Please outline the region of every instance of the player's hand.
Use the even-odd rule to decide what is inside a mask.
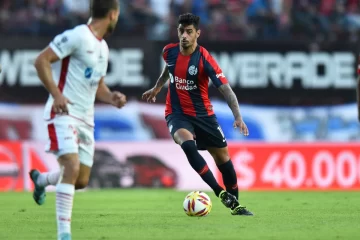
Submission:
[[[156,96],[160,91],[160,90],[154,87],[155,88],[153,88],[149,90],[144,93],[143,92],[142,99],[147,101],[148,102],[153,102],[153,104],[156,100]]]
[[[69,104],[73,104],[72,102],[61,94],[60,96],[54,97],[53,110],[56,114],[62,114],[66,115],[69,114],[68,108],[67,105]]]
[[[123,94],[119,92],[115,91],[111,93],[111,97],[112,105],[118,108],[122,108],[127,103],[126,96]]]
[[[249,131],[245,123],[242,119],[243,118],[238,118],[236,119],[235,120],[233,126],[235,128],[240,128],[240,132],[245,136],[248,136],[249,135]]]

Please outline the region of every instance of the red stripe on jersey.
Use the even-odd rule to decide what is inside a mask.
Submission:
[[[179,98],[181,107],[184,114],[192,116],[196,116],[196,112],[189,92],[188,91],[184,89],[185,90],[178,89],[181,88],[185,88],[187,85],[187,79],[186,81],[187,76],[188,66],[190,61],[190,57],[188,56],[184,56],[179,53],[176,64],[175,70],[174,83],[176,88],[176,92]]]
[[[69,64],[70,60],[70,55],[62,60],[62,64],[61,68],[60,77],[58,84],[58,87],[61,93],[62,93],[66,82],[66,79],[68,71]],[[50,118],[53,119],[55,117],[56,113],[55,113],[52,108]]]
[[[358,71],[357,72],[360,76],[360,57],[359,55],[358,64],[358,70],[357,68]]]
[[[203,101],[204,105],[209,116],[214,114],[213,108],[210,101],[208,94],[209,82],[209,80],[204,70],[204,65],[202,60],[200,60],[199,63],[199,73],[198,80],[199,78],[198,85],[200,91],[201,97]],[[202,79],[201,81],[199,80]]]
[[[216,75],[217,76],[209,76],[209,77],[218,79],[221,83],[222,84],[227,84],[228,82],[228,81],[224,75],[221,69],[215,60],[210,54],[204,47],[200,47],[200,51],[203,56],[204,56],[205,60],[209,63],[211,67],[214,71]],[[214,81],[214,79],[211,80]]]
[[[58,151],[59,149],[58,145],[58,141],[56,132],[54,124],[52,123],[53,124],[48,124],[48,133],[50,140],[50,150],[53,151]]]

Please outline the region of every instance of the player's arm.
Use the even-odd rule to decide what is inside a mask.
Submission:
[[[204,67],[205,71],[212,82],[222,94],[224,97],[234,116],[235,120],[233,126],[235,128],[239,127],[241,132],[246,136],[249,134],[247,127],[243,120],[241,115],[237,97],[230,86],[225,76],[215,60],[207,51],[204,51]]]
[[[35,67],[37,71],[39,77],[45,87],[54,98],[53,109],[56,113],[68,113],[67,104],[71,103],[68,99],[64,97],[60,90],[56,85],[53,79],[52,75],[51,64],[59,60],[61,60],[69,56],[74,53],[81,44],[82,38],[82,34],[77,31],[79,30],[72,29],[64,32],[56,36],[49,46],[44,49],[35,60]]]
[[[143,92],[142,98],[148,102],[155,102],[156,100],[156,96],[161,90],[164,84],[168,81],[170,77],[169,72],[167,65],[165,65],[160,76],[157,81],[154,87],[144,93]]]
[[[154,87],[156,89],[159,91],[161,90],[164,84],[168,81],[170,77],[168,68],[166,64],[165,65],[162,71],[160,76],[157,81]]]
[[[225,83],[227,84],[223,84],[217,89],[221,92],[225,99],[234,116],[235,119],[240,119],[242,118],[241,115],[237,97],[236,96],[229,84],[230,83]]]
[[[220,68],[215,60],[209,53],[205,52],[204,67],[206,73],[211,80],[215,87],[221,92],[225,99],[233,114],[235,119],[241,119],[241,116],[237,98],[235,94],[229,84],[228,81]]]
[[[104,78],[105,77],[102,77],[99,83],[98,88],[96,94],[96,99],[102,102],[113,105],[114,106],[119,108],[123,107],[126,103],[126,96],[123,94],[119,92],[115,91],[112,92],[105,83]]]
[[[36,59],[35,62],[35,67],[37,71],[39,77],[45,87],[51,95],[55,98],[60,97],[61,93],[59,89],[55,83],[53,79],[52,73],[51,64],[61,59],[55,54],[55,53],[49,46],[42,51]]]
[[[82,38],[82,34],[76,29],[72,29],[64,32],[56,36],[53,40],[39,55],[36,59],[35,63],[35,67],[37,71],[39,77],[45,87],[54,98],[56,98],[62,95],[60,91],[56,85],[53,79],[52,74],[51,64],[55,62],[63,59],[69,56],[74,53],[81,44]]]

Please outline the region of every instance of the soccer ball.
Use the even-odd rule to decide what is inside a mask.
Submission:
[[[205,216],[209,214],[212,208],[212,203],[209,196],[205,193],[200,191],[191,191],[185,198],[184,203],[183,201],[183,206],[185,213],[189,216],[194,216],[201,217]]]

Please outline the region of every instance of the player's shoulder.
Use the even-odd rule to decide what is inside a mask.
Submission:
[[[71,31],[72,33],[77,35],[81,35],[85,34],[88,30],[85,24],[81,24],[67,30],[67,31]]]
[[[171,44],[167,44],[163,49],[163,53],[165,53],[165,52],[170,50],[171,49],[175,48],[179,46],[179,43],[169,43]]]
[[[199,46],[199,50],[202,56],[206,59],[209,59],[207,58],[211,57],[211,55],[208,50],[204,47],[203,46]]]
[[[74,38],[77,41],[85,39],[87,39],[87,30],[88,32],[86,25],[82,24],[84,25],[79,25],[72,28],[68,29],[63,32],[66,36]]]

